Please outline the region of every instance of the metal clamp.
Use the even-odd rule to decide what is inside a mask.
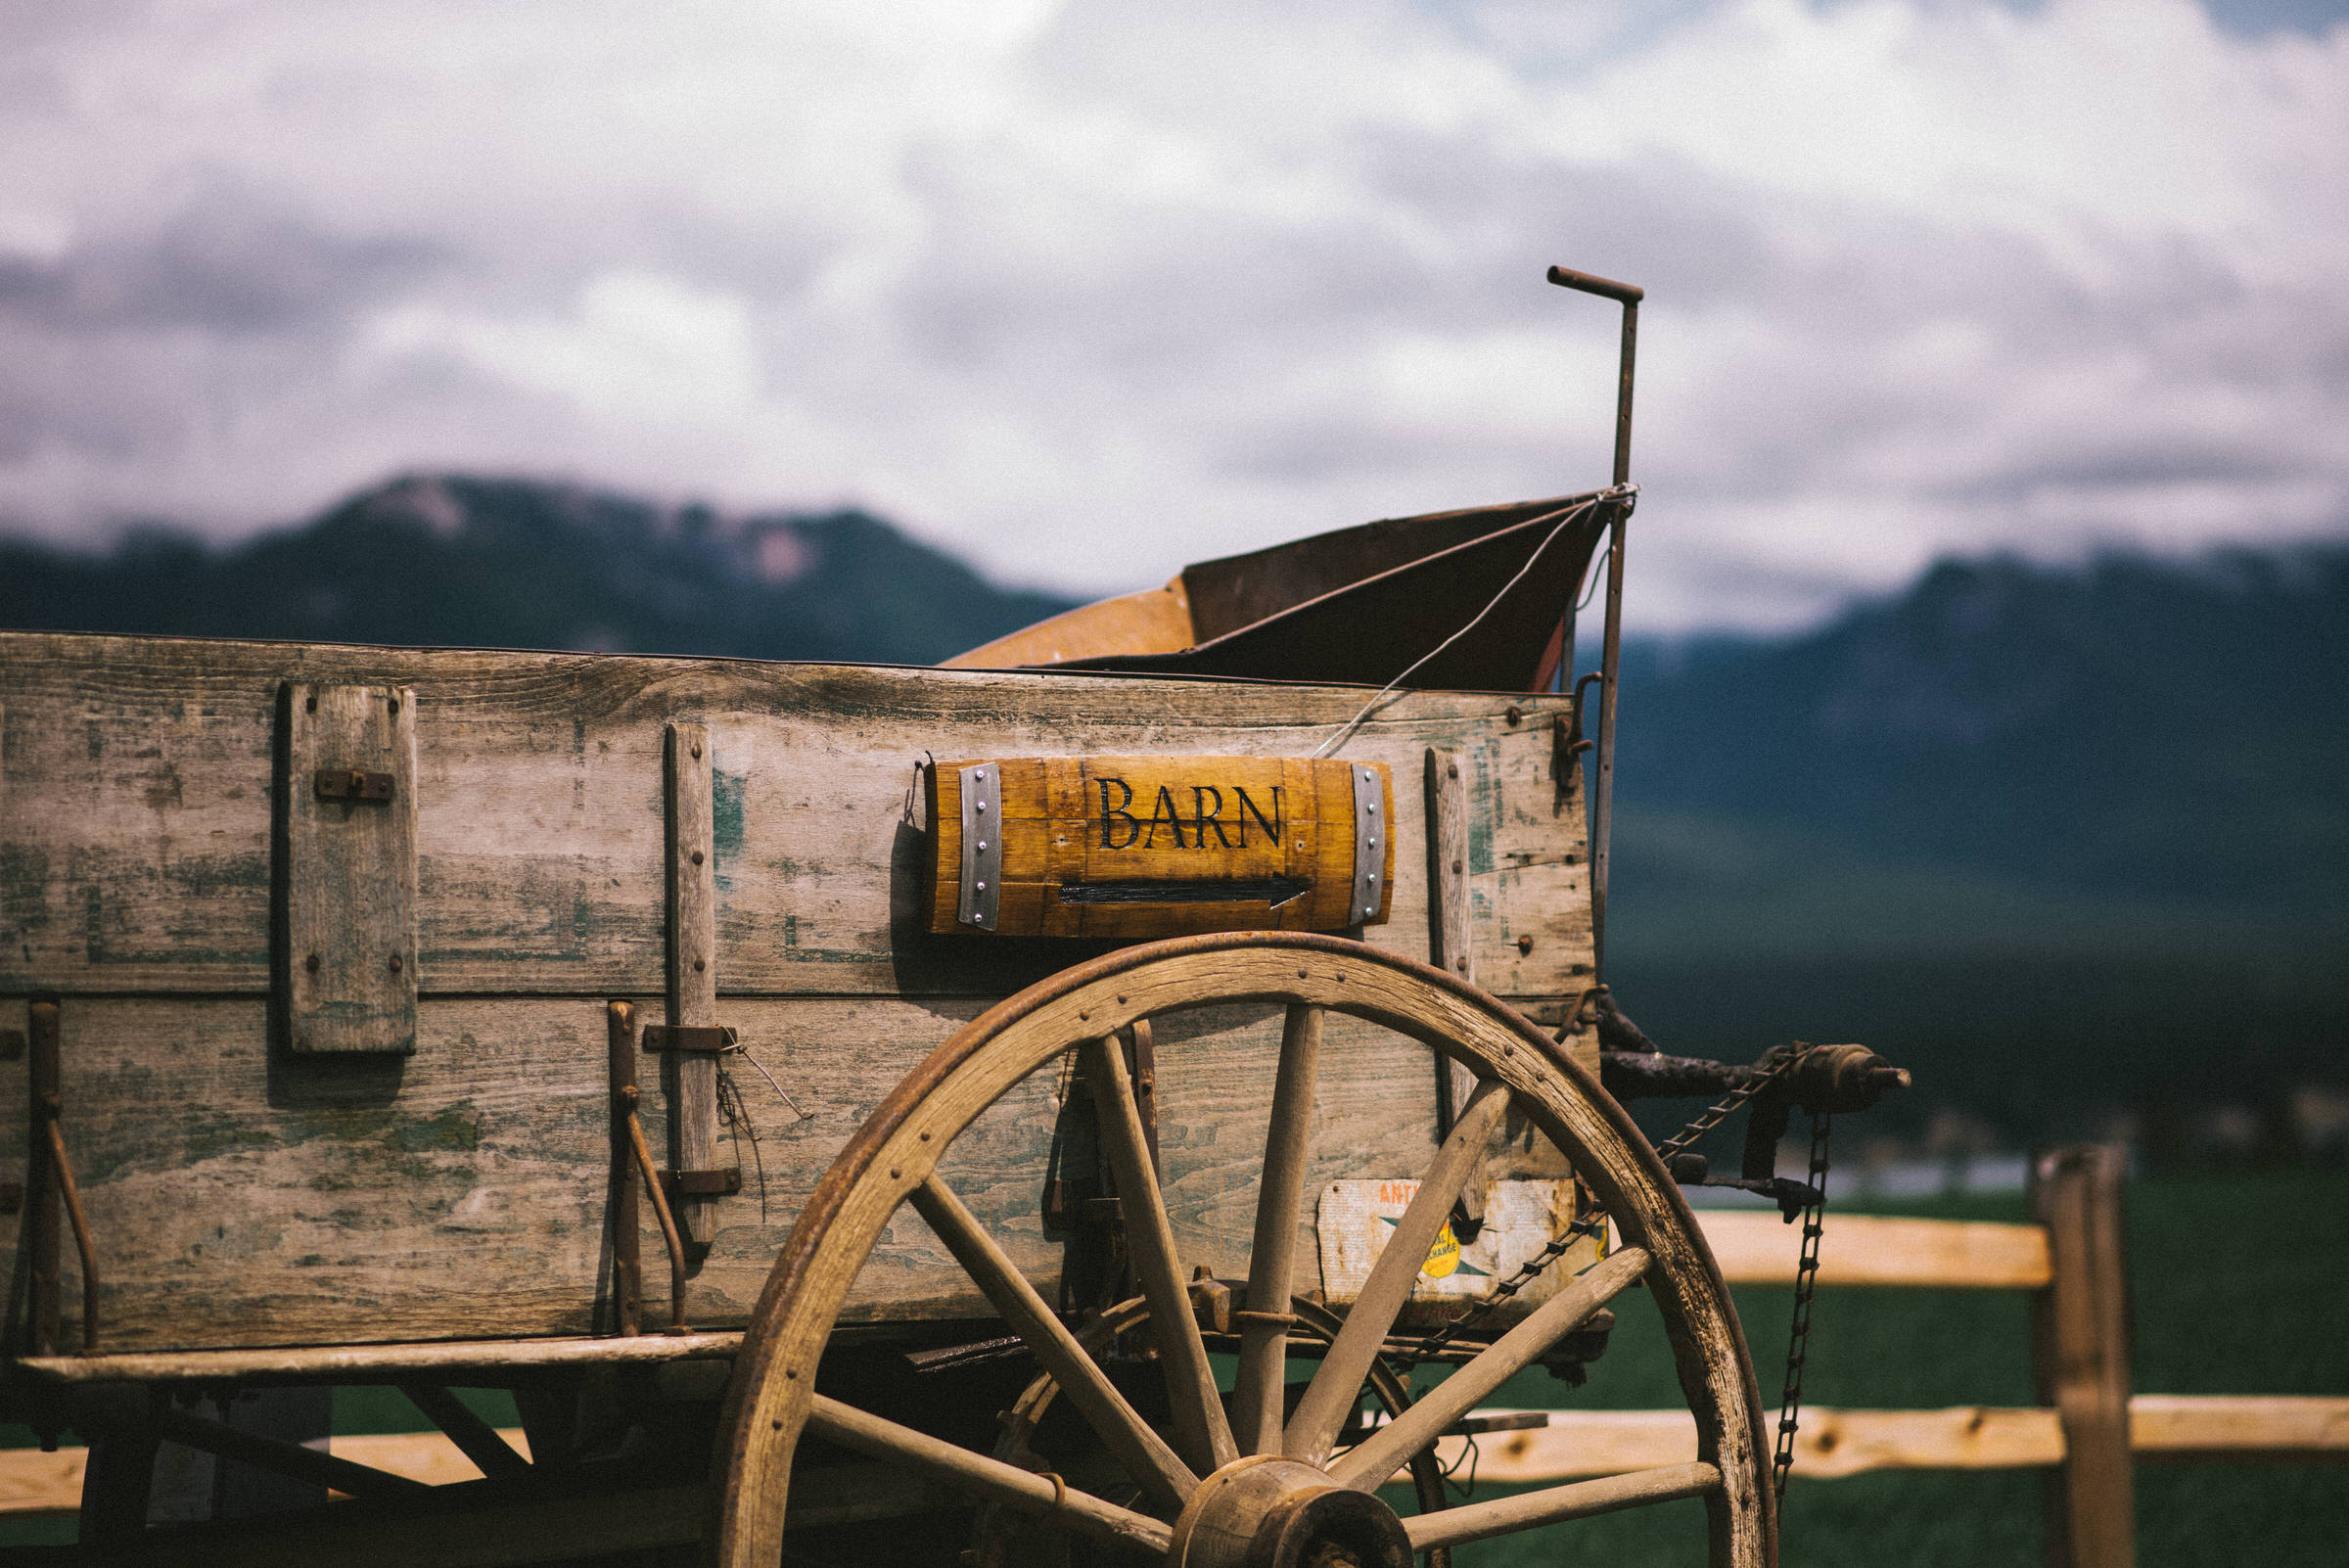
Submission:
[[[647,1023],[641,1030],[641,1047],[647,1053],[672,1052],[716,1054],[735,1049],[739,1043],[738,1030],[727,1026],[690,1026]]]
[[[324,768],[315,770],[313,778],[315,797],[320,800],[334,801],[390,802],[395,795],[395,779],[392,773],[348,769]]]
[[[1354,877],[1350,912],[1354,925],[1375,920],[1380,906],[1385,852],[1381,842],[1389,830],[1382,825],[1383,781],[1378,769],[1358,764],[1352,766],[1356,817]]]
[[[998,918],[1002,865],[1001,786],[998,766],[983,763],[960,768],[961,841],[958,921],[985,930],[994,930]]]
[[[730,1196],[740,1192],[743,1185],[742,1170],[738,1167],[693,1171],[665,1170],[659,1173],[660,1183],[670,1198]]]

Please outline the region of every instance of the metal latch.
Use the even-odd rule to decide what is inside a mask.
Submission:
[[[1002,863],[1001,794],[999,767],[984,763],[960,768],[961,844],[958,920],[986,931],[994,929],[998,919]]]
[[[736,1047],[739,1042],[738,1030],[727,1026],[696,1026],[645,1024],[641,1032],[642,1048],[647,1052],[721,1053]]]
[[[735,1195],[741,1191],[743,1183],[742,1172],[738,1166],[720,1169],[694,1171],[663,1170],[657,1174],[666,1193],[673,1201],[679,1197],[711,1197]]]
[[[314,791],[317,799],[328,801],[344,800],[371,802],[389,802],[394,798],[395,780],[392,773],[353,769],[320,768],[314,773]]]

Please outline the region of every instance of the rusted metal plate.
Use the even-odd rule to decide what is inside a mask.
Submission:
[[[1393,789],[1387,764],[1337,760],[1237,757],[1129,756],[943,761],[928,769],[931,931],[1036,936],[1145,938],[1228,930],[1342,930],[1386,922],[1394,891]]]

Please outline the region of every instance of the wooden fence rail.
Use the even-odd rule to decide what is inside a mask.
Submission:
[[[2126,1155],[2118,1146],[2085,1145],[2042,1151],[2030,1164],[2030,1225],[1844,1216],[1833,1223],[1818,1276],[1821,1285],[2018,1289],[2032,1292],[2036,1407],[1808,1411],[1799,1439],[1795,1474],[1828,1478],[1886,1468],[2046,1468],[2046,1556],[2052,1568],[2130,1568],[2135,1563],[2133,1467],[2137,1459],[2234,1459],[2273,1462],[2349,1462],[2349,1398],[2133,1395],[2123,1209]],[[1534,1480],[1582,1472],[1558,1469],[1572,1431],[1641,1455],[1679,1451],[1673,1412],[1589,1412],[1518,1433],[1480,1451],[1487,1476]],[[1699,1220],[1730,1283],[1780,1283],[1792,1278],[1799,1234],[1769,1212],[1711,1211]]]
[[[1822,1286],[2011,1289],[2034,1292],[2034,1361],[2042,1405],[2031,1407],[1961,1407],[1938,1409],[1809,1408],[1798,1440],[1796,1474],[1822,1480],[1889,1469],[2047,1469],[2047,1559],[2065,1568],[2127,1568],[2134,1563],[2132,1467],[2137,1460],[2349,1463],[2349,1397],[2133,1394],[2130,1389],[2126,1268],[2120,1237],[2124,1159],[2118,1148],[2083,1147],[2050,1151],[2034,1158],[2030,1201],[2038,1223],[2012,1224],[1843,1215],[1832,1222],[1819,1276]],[[1476,1440],[1478,1478],[1497,1483],[1544,1484],[1683,1463],[1696,1457],[1693,1420],[1685,1410],[1477,1411],[1479,1415],[1545,1416],[1545,1424],[1492,1432]],[[1703,1211],[1698,1219],[1729,1283],[1783,1284],[1792,1278],[1800,1232],[1767,1211]],[[0,1513],[69,1512],[79,1503],[81,1451],[0,1451]],[[434,1434],[334,1441],[335,1452],[422,1479],[465,1479],[475,1472],[444,1437]],[[1448,1463],[1465,1459],[1466,1439],[1447,1438],[1441,1451]]]
[[[1820,1407],[1804,1409],[1795,1471],[1810,1479],[1832,1479],[1889,1469],[2012,1469],[2061,1466],[2065,1457],[2064,1430],[2053,1408],[1962,1407],[1934,1409],[1866,1409]],[[2129,1404],[2131,1452],[2143,1461],[2243,1460],[2349,1464],[2349,1397],[2138,1395]],[[1547,1418],[1543,1426],[1492,1432],[1477,1439],[1477,1479],[1507,1484],[1544,1484],[1691,1461],[1696,1454],[1693,1417],[1681,1410],[1511,1410],[1478,1409],[1476,1417]],[[1466,1439],[1451,1438],[1439,1450],[1448,1466],[1467,1462]]]

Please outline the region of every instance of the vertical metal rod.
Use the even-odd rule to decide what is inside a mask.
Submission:
[[[1605,627],[1602,657],[1601,707],[1596,749],[1596,778],[1590,808],[1590,854],[1594,951],[1598,973],[1603,976],[1610,861],[1612,781],[1614,769],[1625,540],[1631,506],[1629,496],[1616,499],[1610,529]],[[1644,296],[1640,288],[1553,265],[1547,275],[1552,284],[1618,300],[1623,308],[1613,472],[1613,484],[1619,487],[1629,483],[1638,306]]]
[[[1625,542],[1630,509],[1628,503],[1618,502],[1612,520],[1608,560],[1605,625],[1602,655],[1601,704],[1596,750],[1596,783],[1591,802],[1591,880],[1594,956],[1597,975],[1603,978],[1609,881],[1612,814],[1611,808],[1618,701]],[[1626,307],[1627,344],[1635,308]],[[1628,415],[1621,429],[1628,440]],[[1628,361],[1624,385],[1630,386]],[[1626,459],[1618,457],[1619,470]]]
[[[83,1353],[88,1356],[99,1351],[98,1281],[94,1245],[64,1139],[61,1125],[53,1109],[47,1129],[54,1175],[74,1236],[81,1274],[82,1314],[81,1333]]]
[[[636,1086],[634,1005],[626,1000],[607,1002],[611,1108],[610,1129],[610,1167],[612,1175],[613,1290],[619,1335],[632,1336],[641,1333],[641,1273],[640,1202],[635,1180],[635,1158],[630,1127],[635,1114]]]
[[[674,1215],[660,1182],[660,1175],[652,1158],[639,1116],[631,1109],[627,1119],[627,1130],[646,1193],[651,1198],[670,1259],[670,1319],[667,1332],[680,1335],[690,1332],[685,1316],[687,1266],[685,1248]]]
[[[1633,415],[1634,384],[1639,300],[1643,296],[1638,290],[1631,290],[1624,300],[1620,350],[1618,406],[1612,483],[1618,486],[1629,483]]]
[[[29,1004],[27,1176],[24,1226],[30,1287],[29,1323],[32,1353],[39,1356],[55,1356],[60,1332],[60,1248],[62,1228],[62,1198],[55,1173],[48,1127],[60,1099],[60,1008],[56,1000],[36,1000]]]

